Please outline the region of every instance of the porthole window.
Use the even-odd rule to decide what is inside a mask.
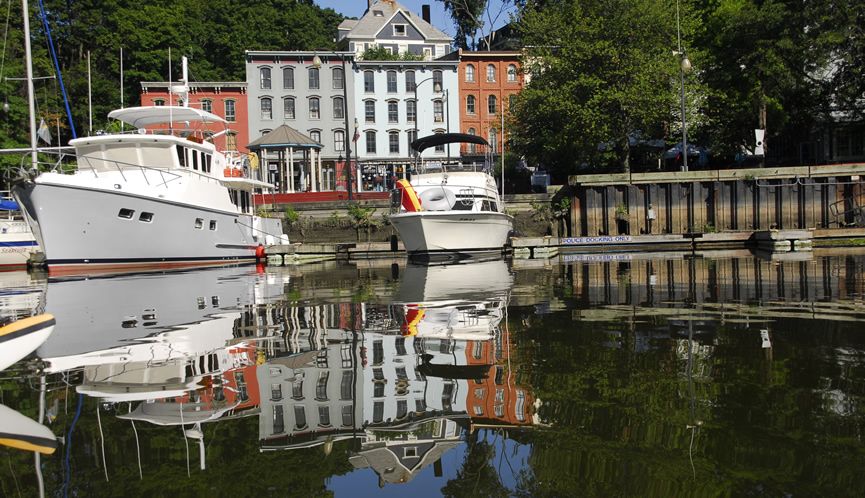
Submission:
[[[119,212],[118,217],[128,219],[132,219],[133,216],[135,211],[130,209],[122,208],[121,208]]]
[[[152,222],[153,218],[153,213],[146,212],[142,212],[139,217],[139,221],[148,223]]]
[[[195,228],[198,229],[202,229],[204,220],[200,218],[196,218],[195,223]]]
[[[216,230],[217,226],[217,224],[216,220],[210,220],[210,230]]]

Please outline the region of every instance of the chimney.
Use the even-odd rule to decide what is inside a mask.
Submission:
[[[371,11],[373,7],[375,0],[368,0],[368,7],[367,12]]]
[[[429,24],[431,24],[430,7],[430,5],[422,5],[422,16],[423,20]]]

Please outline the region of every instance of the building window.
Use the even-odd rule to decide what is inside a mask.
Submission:
[[[398,123],[398,102],[388,102],[388,123]]]
[[[416,109],[417,105],[416,101],[411,100],[406,102],[406,109],[407,113],[406,118],[408,123],[416,123]]]
[[[412,130],[407,132],[408,146],[408,150],[412,153],[411,145],[416,139],[417,141],[417,131]]]
[[[367,154],[376,154],[376,131],[367,131],[365,135],[366,137],[366,150]]]
[[[330,419],[329,411],[329,407],[325,405],[321,405],[323,406],[319,406],[319,425],[322,427],[330,427],[331,424]]]
[[[496,70],[495,72],[495,67],[492,63],[487,66],[487,82],[495,82],[495,76]]]
[[[319,89],[319,68],[310,68],[308,73],[309,79],[309,89]]]
[[[415,91],[416,87],[415,72],[413,71],[407,71],[405,74],[406,87],[406,92],[410,93]]]
[[[271,89],[271,68],[260,68],[260,89]]]
[[[477,152],[477,144],[473,143],[469,143],[468,146],[468,153],[471,154],[476,154]],[[467,134],[470,135],[475,136],[476,132],[474,128],[470,128],[467,130]]]
[[[344,101],[342,97],[338,97],[333,99],[333,119],[343,119],[345,115],[344,111]]]
[[[399,136],[398,132],[389,132],[389,152],[392,154],[399,154]]]
[[[469,63],[466,67],[465,74],[465,81],[468,82],[474,82],[475,80],[475,69],[473,65]]]
[[[476,113],[475,106],[476,100],[474,96],[473,95],[469,95],[467,96],[466,105],[466,113],[470,115],[474,115]]]
[[[225,117],[226,121],[231,122],[236,122],[235,111],[235,100],[226,100],[225,103]]]
[[[437,153],[444,153],[445,151],[445,145],[443,144],[439,144],[434,147],[434,151]],[[447,343],[446,341],[442,343],[441,347],[447,348]],[[437,131],[436,134],[440,134],[444,132],[441,131]],[[444,353],[448,351],[442,351]]]
[[[344,89],[344,72],[342,68],[334,68],[332,72],[332,76],[333,86],[334,89]]]
[[[226,134],[226,149],[229,151],[237,151],[237,132],[231,131]]]
[[[397,93],[397,75],[396,71],[387,71],[387,93]]]
[[[508,66],[508,75],[507,82],[512,83],[516,82],[516,67],[513,63]]]
[[[433,86],[434,92],[441,92],[443,87],[442,71],[438,70],[433,71]]]
[[[440,123],[444,121],[443,114],[443,102],[440,100],[435,100],[434,103],[434,122]]]
[[[261,111],[261,120],[272,120],[272,100],[269,98],[262,98],[260,103]]]
[[[201,100],[201,107],[203,111],[212,113],[212,100],[208,99],[203,99],[205,100]]]
[[[368,123],[375,123],[375,101],[365,101],[365,121]]]
[[[374,78],[374,73],[371,71],[364,71],[364,92],[370,93],[375,91]]]
[[[398,37],[403,37],[407,36],[407,32],[406,25],[404,24],[393,24],[393,36]]]
[[[489,141],[492,154],[498,154],[497,139],[497,130],[493,128],[489,132]]]
[[[488,97],[488,114],[495,114],[496,112],[496,98],[493,94]]]
[[[294,89],[294,68],[283,68],[283,85],[284,89]]]
[[[309,115],[310,119],[320,119],[320,102],[318,98],[314,97],[309,99]]]
[[[336,130],[334,133],[334,150],[337,152],[345,152],[345,134],[344,130]]]
[[[311,131],[310,134],[310,138],[316,143],[321,143],[321,135],[320,131]]]
[[[165,99],[153,99],[153,105],[156,106],[164,106],[165,104]]]
[[[295,98],[286,98],[284,101],[284,119],[289,120],[295,120]]]

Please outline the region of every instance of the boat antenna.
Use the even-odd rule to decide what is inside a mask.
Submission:
[[[4,32],[3,51],[2,55],[2,59],[0,59],[0,79],[2,79],[2,76],[5,65],[5,56],[7,44],[7,39],[11,9],[11,0],[7,4],[7,14],[5,27]],[[4,85],[4,100],[3,109],[4,113],[8,113],[10,108],[8,102],[8,89],[6,85]]]

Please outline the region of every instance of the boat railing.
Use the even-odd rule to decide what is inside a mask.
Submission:
[[[479,212],[503,212],[503,204],[496,189],[484,186],[470,185],[462,185],[448,182],[443,184],[427,185],[421,184],[410,188],[418,199],[422,210],[439,211],[457,210]],[[391,214],[396,214],[405,209],[410,203],[411,194],[407,192],[407,188],[397,185],[391,192]]]
[[[452,162],[430,161],[425,161],[420,164],[416,164],[412,166],[413,173],[420,174],[459,172],[482,172],[491,173],[492,169],[488,163],[484,162]]]
[[[124,182],[130,182],[129,175],[133,172],[140,172],[143,179],[148,185],[167,186],[170,182],[179,181],[183,176],[179,173],[170,171],[168,167],[140,165],[102,157],[61,153],[55,159],[51,159],[52,153],[40,153],[36,163],[32,162],[29,154],[23,158],[21,167],[22,171],[32,176],[42,171],[46,171],[60,174],[76,174],[89,173],[98,179],[100,172],[115,171],[119,173]],[[220,180],[199,171],[190,170],[185,173],[198,176],[209,181],[217,182]],[[159,180],[154,180],[155,176]]]

